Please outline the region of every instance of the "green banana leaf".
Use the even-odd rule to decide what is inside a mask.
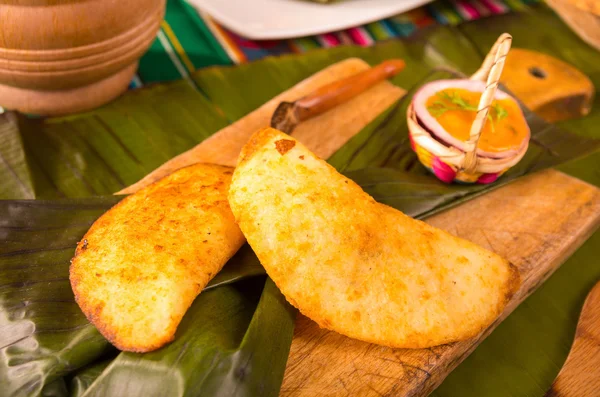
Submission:
[[[169,159],[192,147],[229,123],[238,119],[279,93],[328,65],[349,57],[360,57],[371,63],[377,63],[392,57],[406,59],[408,71],[395,77],[393,82],[409,89],[424,79],[434,67],[443,65],[464,71],[468,64],[462,54],[477,60],[478,54],[461,41],[455,42],[453,28],[440,27],[451,43],[446,43],[434,34],[405,41],[391,41],[371,48],[351,47],[338,47],[327,51],[319,50],[300,56],[288,56],[267,59],[237,67],[206,68],[192,74],[195,85],[183,80],[167,84],[156,84],[144,89],[130,92],[113,102],[94,111],[68,117],[32,120],[21,117],[11,117],[0,120],[23,141],[23,148],[35,198],[79,197],[111,194],[135,182]],[[6,158],[8,170],[0,175],[13,184],[19,183],[11,170],[24,167],[25,160],[18,158],[13,160]],[[15,190],[6,190],[2,198],[29,198]]]
[[[2,175],[0,187],[0,197],[5,198],[22,198],[26,199],[35,198],[35,195],[23,145],[16,120],[17,116],[11,112],[4,114],[0,114],[0,146],[0,175]]]
[[[55,380],[79,368],[116,351],[87,320],[75,302],[68,278],[69,261],[73,254],[77,243],[95,220],[122,197],[116,196],[50,201],[44,200],[0,201],[0,233],[3,243],[0,247],[0,350],[5,358],[0,364],[0,387],[6,395],[24,396],[35,395]],[[227,285],[249,277],[264,274],[264,270],[249,248],[245,247],[238,252],[209,284],[206,290]],[[239,305],[237,295],[232,291],[219,293],[225,295],[224,299],[231,299],[230,305]],[[237,309],[242,316],[251,317],[254,310],[245,310],[245,305]],[[275,307],[287,310],[283,303],[279,306],[270,302],[261,309]],[[247,327],[243,324],[236,326],[237,332],[243,332]],[[288,322],[288,335],[293,328],[293,323]],[[215,311],[227,317],[225,309]],[[221,330],[213,330],[213,336],[221,334]],[[224,319],[213,314],[215,321]],[[264,283],[264,279],[258,282],[259,289]],[[264,329],[264,324],[257,324],[260,330]],[[272,290],[265,290],[265,294],[272,294]],[[243,317],[231,321],[245,321]]]
[[[272,281],[268,280],[260,298],[261,304],[255,304],[262,288],[261,284],[240,282],[203,292],[195,301],[183,320],[173,342],[160,350],[144,354],[122,353],[100,374],[83,394],[83,396],[111,396],[115,395],[140,396],[205,396],[238,395],[242,396],[277,395],[282,381],[294,324],[294,315]],[[287,339],[285,344],[271,343],[274,338],[281,338],[281,334]],[[252,307],[258,307],[252,317]]]
[[[71,378],[70,385],[70,397],[81,397],[89,387],[102,373],[112,362],[113,358],[95,362],[80,370]],[[68,390],[66,395],[69,395]]]
[[[46,385],[42,390],[40,394],[43,397],[60,397],[67,396],[68,392],[66,384],[64,379],[60,378]]]
[[[7,365],[0,365],[0,371],[8,381],[2,383],[11,395],[27,395],[55,387],[62,391],[60,377],[87,365],[91,366],[74,375],[71,385],[73,395],[94,396],[125,394],[129,396],[160,395],[164,392],[180,396],[211,395],[276,395],[281,383],[292,336],[294,314],[269,278],[258,306],[238,290],[241,285],[259,292],[263,283],[238,283],[241,279],[265,273],[247,245],[238,252],[195,301],[177,331],[175,342],[157,351],[144,354],[120,353],[114,360],[95,365],[114,350],[86,320],[74,301],[68,281],[68,264],[77,243],[96,218],[122,198],[117,196],[52,201],[44,200],[0,201],[0,228],[5,244],[0,251],[0,279],[5,289],[0,294],[4,314],[0,326],[13,339],[4,341],[1,350],[8,359]],[[416,218],[420,218],[454,205],[499,185],[446,185],[429,176],[383,168],[366,168],[345,173],[379,201],[395,207]],[[526,161],[522,173],[513,173],[513,178],[533,168],[568,159],[564,152],[555,152],[550,144]],[[553,139],[562,142],[570,135],[553,128]],[[593,146],[589,140],[580,138],[573,141]],[[36,349],[27,349],[32,343]],[[22,375],[10,378],[16,372]]]
[[[54,395],[65,389],[61,378],[82,367],[70,381],[72,395],[112,395],[125,393],[130,396],[141,395],[160,395],[161,390],[170,391],[175,395],[199,395],[197,389],[208,395],[216,395],[220,391],[243,390],[239,395],[276,394],[281,382],[293,329],[293,314],[270,280],[258,306],[236,289],[240,280],[264,274],[264,270],[247,244],[225,266],[193,304],[178,330],[175,342],[155,352],[144,354],[120,353],[115,359],[116,351],[87,320],[76,304],[68,280],[68,265],[77,244],[94,221],[123,197],[117,196],[52,200],[0,200],[0,236],[4,242],[0,249],[0,339],[0,351],[7,360],[0,362],[0,386],[8,395],[21,396],[41,394]],[[385,169],[366,169],[348,174],[383,203],[390,199],[389,203],[415,217],[452,203],[464,195],[463,190],[437,182],[427,177],[414,178],[411,174]],[[261,277],[251,288],[261,288],[264,281]],[[160,387],[148,380],[160,378]],[[402,200],[398,201],[397,192],[401,192]],[[262,354],[253,354],[260,347]]]
[[[95,111],[70,117],[32,120],[8,114],[0,117],[0,198],[58,198],[110,194],[134,182],[171,157],[189,148],[307,76],[332,63],[351,56],[360,57],[373,64],[392,57],[406,59],[407,69],[392,81],[405,88],[411,88],[424,81],[434,67],[445,66],[472,74],[495,39],[505,29],[514,35],[514,45],[545,51],[573,63],[592,78],[596,86],[600,86],[600,55],[580,41],[547,7],[540,6],[527,12],[482,20],[456,27],[436,27],[405,41],[395,40],[369,48],[343,47],[296,56],[272,58],[238,67],[203,69],[193,74],[194,85],[183,82],[154,86],[127,94],[111,104]],[[441,395],[516,395],[539,395],[544,385],[549,385],[566,355],[579,306],[592,282],[600,276],[593,263],[591,243],[598,242],[597,234],[564,266],[571,271],[560,270],[541,291],[526,302],[435,392]],[[393,168],[394,177],[424,182],[411,191],[425,197],[402,198],[407,187],[367,186],[378,199],[396,206],[424,210],[418,203],[443,187],[424,171],[409,152],[404,151],[406,142],[392,140],[405,132],[401,108],[406,104],[401,101],[369,126],[330,159],[337,168],[346,172],[369,173],[355,178],[390,178],[388,171],[358,170],[363,167],[384,166]],[[49,379],[42,391],[45,395],[59,395],[66,390],[86,390],[96,377],[89,375],[95,360],[75,375],[70,369]],[[561,169],[599,185],[597,166],[600,162],[599,151],[592,154],[562,165]],[[593,112],[588,118],[560,123],[564,128],[583,137],[600,137],[597,127],[600,115],[597,99]],[[470,186],[454,191],[453,202],[472,197],[480,186]],[[119,357],[122,366],[113,366],[103,383],[120,375],[129,362]],[[284,346],[287,331],[269,341]],[[108,350],[92,360],[114,357],[115,352]],[[277,318],[275,311],[261,310],[263,317]],[[246,308],[257,314],[260,304]],[[106,386],[110,383],[90,387],[90,392]],[[222,288],[237,289],[237,283]],[[434,182],[431,192],[425,185]],[[79,356],[79,366],[85,365]],[[522,367],[513,363],[528,363]],[[530,320],[541,318],[539,323]]]
[[[91,198],[78,211],[71,206],[53,202],[48,210],[42,201],[16,201],[2,202],[0,209],[0,233],[3,243],[0,247],[0,274],[1,296],[0,335],[3,359],[0,368],[1,388],[6,395],[36,395],[47,385],[59,377],[105,353],[109,347],[104,339],[88,322],[74,302],[68,279],[68,265],[76,243],[95,219],[107,209],[106,200]],[[117,199],[110,196],[111,205]],[[71,345],[71,341],[77,341],[75,348]]]

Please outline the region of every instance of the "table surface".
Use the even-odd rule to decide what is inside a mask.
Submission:
[[[267,56],[288,53],[300,53],[315,48],[335,46],[348,43],[366,45],[393,37],[406,37],[423,27],[438,23],[454,25],[468,20],[521,9],[538,0],[471,0],[437,1],[426,7],[386,20],[342,32],[291,40],[260,42],[252,42],[228,32],[206,16],[201,16],[184,0],[169,0],[165,19],[155,42],[141,60],[139,72],[131,85],[132,89],[153,82],[190,78],[191,71],[213,65],[229,65],[246,62]],[[600,274],[597,262],[589,261],[598,251],[600,232],[596,232],[562,267],[542,288],[520,306],[432,395],[437,396],[521,396],[532,395],[523,385],[541,378],[554,377],[563,363],[558,361],[546,369],[546,375],[527,372],[531,368],[540,368],[536,363],[549,357],[565,357],[575,331],[574,326],[587,291],[565,287],[560,274],[582,273],[581,280],[592,274]],[[578,161],[560,167],[563,171],[600,186],[600,174],[597,169],[582,169]],[[594,104],[594,114],[583,120],[577,120],[560,124],[571,130],[591,134],[590,126],[600,120],[600,99]],[[556,303],[555,296],[560,296],[564,316],[558,319],[532,315],[536,309]],[[577,62],[577,57],[567,58],[589,75],[598,88],[600,84],[600,62]],[[562,331],[562,340],[556,340],[543,333],[545,327],[559,327]],[[506,367],[511,367],[511,378],[501,378],[499,371],[507,375]],[[556,48],[560,55],[568,54],[568,50]],[[539,331],[539,337],[532,339],[534,333]],[[593,133],[599,139],[600,133]],[[594,158],[600,160],[597,154]]]
[[[138,76],[132,87],[152,82],[188,78],[191,71],[208,66],[239,64],[273,55],[304,52],[312,49],[348,44],[365,45],[395,37],[407,37],[422,28],[435,24],[454,25],[489,15],[523,10],[538,0],[513,0],[437,1],[426,7],[382,21],[342,32],[290,40],[256,42],[244,39],[226,30],[206,15],[201,15],[183,0],[169,0],[166,17],[156,41],[141,61]],[[494,396],[509,395],[530,395],[526,384],[542,377],[551,378],[557,374],[562,362],[555,362],[546,375],[529,373],[527,369],[538,366],[534,363],[544,358],[538,355],[566,356],[574,334],[578,313],[586,293],[564,288],[560,275],[575,272],[589,274],[596,265],[588,259],[600,242],[600,233],[596,232],[562,267],[543,287],[525,302],[462,364],[456,369],[432,395],[438,397],[462,395]],[[556,295],[561,295],[565,310],[564,319],[560,320],[531,316],[535,309],[553,303]],[[600,175],[591,170],[585,171],[574,162],[560,168],[596,185],[600,185]],[[563,335],[562,341],[550,339],[542,332],[545,326],[560,327]],[[565,128],[573,129],[585,124],[585,120],[564,123]],[[539,339],[521,338],[522,334],[532,335],[532,329],[540,332]],[[510,379],[499,377],[499,373],[507,374],[506,367],[512,367]],[[591,76],[597,86],[599,81]]]

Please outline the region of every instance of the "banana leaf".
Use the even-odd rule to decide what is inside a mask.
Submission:
[[[109,361],[102,361],[106,356],[114,357],[116,352],[87,320],[76,304],[68,280],[68,266],[78,241],[98,217],[122,198],[117,195],[82,199],[0,201],[0,236],[4,242],[0,249],[0,308],[1,352],[5,360],[0,362],[0,387],[9,396],[50,395],[69,395],[62,376],[72,376],[70,394],[75,396],[114,395],[142,396],[167,394],[184,396],[229,394],[238,390],[237,395],[276,395],[281,383],[292,335],[294,315],[272,282],[268,280],[259,305],[254,302],[265,280],[255,282],[244,290],[239,290],[240,280],[265,273],[247,244],[230,260],[191,307],[178,329],[175,342],[155,352],[144,354],[122,353]],[[385,184],[392,182],[402,185],[402,178],[397,175],[388,175]],[[438,190],[445,185],[434,185],[436,194],[431,205],[439,206]],[[422,188],[413,192],[413,200],[422,203]],[[422,204],[408,213],[417,217]],[[356,175],[360,178],[379,182],[365,175]],[[422,187],[432,185],[428,179]],[[73,376],[72,371],[83,368]]]
[[[97,218],[120,200],[119,195],[84,199],[0,201],[0,235],[4,242],[0,250],[0,326],[4,361],[0,362],[0,387],[10,396],[47,395],[101,396],[108,395],[148,396],[165,394],[183,396],[208,395],[276,395],[281,383],[292,336],[294,313],[269,279],[257,306],[255,301],[264,281],[239,284],[239,280],[265,273],[247,244],[232,258],[195,301],[179,327],[174,342],[155,352],[143,354],[121,353],[114,358],[116,352],[83,315],[75,302],[68,280],[68,266],[78,241]],[[379,199],[404,210],[414,218],[452,203],[465,194],[460,188],[455,196],[448,192],[458,190],[425,177],[415,180],[410,174],[387,169],[369,169],[348,174]],[[69,392],[62,376],[72,377]],[[397,191],[403,198],[398,202]]]
[[[3,359],[0,363],[0,389],[8,396],[22,396],[37,395],[54,381],[71,372],[116,351],[87,320],[75,302],[68,278],[69,261],[74,252],[76,244],[99,216],[122,198],[117,196],[49,201],[45,200],[0,201],[0,237],[4,243],[0,246],[0,349]],[[209,284],[206,289],[224,286],[252,276],[264,274],[264,270],[252,252],[247,247],[238,252]],[[251,316],[255,309],[245,311],[247,303],[241,306],[236,291],[220,292],[235,307],[242,317],[230,320],[240,322]],[[260,309],[287,310],[282,302],[270,302]],[[227,315],[228,311],[215,309],[214,320],[224,321],[218,314]],[[247,327],[243,322],[235,328],[242,334]],[[293,323],[282,323],[282,327],[288,326],[287,334],[291,334]],[[214,329],[212,337],[219,335],[222,331]],[[264,283],[264,279],[258,282],[259,289]],[[264,329],[264,324],[257,324],[258,329]],[[190,312],[192,317],[196,309],[192,308]]]
[[[40,394],[43,397],[62,397],[68,395],[68,390],[64,379],[60,378],[46,385],[42,390]]]
[[[0,146],[0,174],[2,176],[0,187],[0,197],[22,198],[26,199],[35,197],[31,180],[21,137],[16,122],[16,116],[12,113],[0,114]]]
[[[122,353],[100,374],[83,394],[83,396],[109,396],[116,395],[139,396],[220,396],[237,395],[242,396],[277,395],[283,378],[283,372],[289,351],[294,321],[293,314],[272,281],[268,279],[261,297],[261,304],[255,304],[262,288],[260,284],[239,282],[204,292],[196,299],[180,325],[174,342],[157,351],[143,354]],[[270,343],[275,338],[281,338],[281,333],[287,338],[287,344]],[[252,315],[251,307],[257,307],[256,312]]]
[[[87,320],[75,302],[68,280],[68,267],[77,243],[97,218],[120,200],[120,196],[101,197],[52,200],[0,200],[0,237],[4,243],[0,247],[0,308],[1,352],[5,360],[0,362],[0,386],[8,395],[23,396],[42,394],[55,395],[64,388],[62,377],[71,375],[70,392],[74,395],[112,395],[125,393],[130,396],[161,395],[161,391],[169,391],[174,395],[217,395],[223,391],[240,390],[239,395],[276,395],[283,375],[293,328],[293,314],[270,280],[258,306],[236,289],[241,279],[264,274],[264,270],[247,244],[225,266],[195,301],[179,327],[175,342],[155,352],[144,354],[122,353],[115,357],[116,351]],[[451,204],[470,191],[437,182],[425,176],[415,179],[413,175],[390,169],[365,169],[348,174],[378,199],[403,210],[414,218]],[[256,291],[265,281],[261,279],[252,286]],[[260,347],[262,354],[253,354]],[[267,374],[256,370],[267,369]],[[158,379],[156,384],[147,379]]]
[[[113,359],[112,358],[106,360],[94,362],[80,370],[71,378],[70,385],[70,397],[81,397],[89,387],[102,373],[111,363]],[[68,391],[66,395],[69,395]]]
[[[456,27],[436,27],[408,40],[394,40],[369,48],[347,47],[316,51],[298,56],[272,58],[234,68],[211,68],[193,73],[194,85],[183,82],[156,85],[126,94],[118,100],[98,110],[69,117],[32,120],[10,115],[0,117],[0,166],[0,198],[58,198],[110,194],[124,186],[134,182],[171,157],[189,148],[300,80],[330,64],[351,56],[360,57],[373,64],[392,57],[405,58],[408,69],[394,78],[393,82],[405,88],[413,87],[426,79],[432,69],[438,66],[450,67],[469,74],[478,67],[484,54],[501,31],[508,30],[515,38],[514,45],[545,51],[570,62],[584,71],[600,86],[600,56],[571,33],[560,20],[545,7],[541,6],[523,13],[485,19]],[[536,294],[507,319],[493,335],[438,390],[439,395],[504,395],[507,390],[514,395],[539,395],[543,385],[549,385],[566,355],[574,327],[577,309],[591,282],[600,276],[593,266],[593,249],[587,243],[562,269],[548,282],[555,287],[536,301]],[[350,173],[357,172],[353,178],[390,178],[388,171],[358,170],[363,167],[384,166],[393,168],[394,177],[413,181],[416,188],[367,186],[381,200],[400,207],[412,205],[415,211],[435,209],[420,206],[419,201],[426,201],[445,185],[438,184],[403,148],[402,100],[369,126],[330,160],[338,169]],[[79,383],[79,393],[88,388],[95,378],[88,371],[95,361],[78,373],[55,373],[44,386],[43,394],[54,395]],[[561,169],[600,185],[597,165],[600,161],[597,149],[593,155],[564,164]],[[564,128],[582,137],[600,137],[600,131],[595,127],[600,117],[597,99],[592,114],[585,119],[560,123]],[[455,190],[450,197],[456,202],[478,192]],[[114,357],[115,351],[99,352],[97,360]],[[288,330],[270,341],[284,344]],[[416,197],[403,197],[405,191],[414,192]],[[527,363],[527,371],[513,363]],[[545,320],[538,323],[529,320],[541,317]],[[222,288],[237,289],[236,283]],[[263,315],[270,318],[269,310],[263,310]],[[511,379],[519,380],[507,387]],[[591,241],[599,242],[595,235]]]
[[[43,200],[0,201],[0,227],[5,244],[0,251],[0,279],[4,288],[0,295],[4,315],[0,321],[0,327],[14,339],[6,340],[1,349],[8,360],[0,369],[6,376],[5,386],[11,395],[31,395],[54,386],[62,391],[60,377],[87,365],[91,365],[75,375],[71,383],[72,395],[93,396],[124,394],[131,396],[161,395],[165,393],[180,396],[211,395],[276,395],[281,383],[291,341],[294,319],[293,312],[269,278],[259,305],[255,305],[239,288],[239,280],[265,272],[247,245],[239,251],[196,300],[180,325],[174,342],[155,352],[143,354],[121,353],[112,361],[93,364],[114,350],[87,321],[75,303],[68,282],[68,263],[77,243],[95,219],[119,200],[118,196],[104,197],[53,201]],[[388,168],[366,168],[345,173],[379,201],[395,207],[416,218],[421,218],[454,205],[499,185],[446,185],[431,177]],[[551,146],[543,146],[538,155],[532,157],[534,166],[566,160],[566,153],[553,151]],[[563,141],[565,133],[555,129],[552,139]],[[254,281],[254,295],[263,285]],[[592,142],[581,140],[589,147]],[[533,168],[529,164],[523,172]],[[33,344],[36,349],[26,349]]]
[[[300,56],[288,56],[267,59],[237,67],[206,68],[192,74],[195,85],[185,81],[151,85],[146,88],[129,92],[117,100],[97,110],[72,116],[46,119],[29,119],[22,117],[6,117],[0,121],[13,131],[18,131],[26,158],[7,159],[7,164],[13,169],[23,168],[29,171],[31,187],[35,198],[83,197],[93,195],[107,195],[135,182],[169,159],[192,147],[229,123],[240,118],[271,98],[312,74],[333,63],[349,57],[360,57],[373,64],[392,57],[404,58],[411,73],[400,73],[392,82],[409,89],[426,77],[434,67],[443,65],[463,71],[469,64],[465,59],[477,59],[478,54],[462,39],[445,42],[440,38],[454,38],[453,28],[441,27],[443,34],[428,34],[406,41],[391,41],[371,48],[351,47],[339,47],[329,50],[319,50]],[[1,198],[29,198],[12,189],[3,192]],[[2,171],[0,178],[15,185],[19,183],[10,171]]]

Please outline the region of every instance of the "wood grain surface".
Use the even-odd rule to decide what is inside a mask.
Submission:
[[[361,72],[325,85],[318,88],[310,94],[296,101],[295,104],[298,121],[305,121],[328,110],[330,110],[346,102],[351,98],[374,86],[380,82],[393,77],[404,69],[405,65],[405,61],[398,59],[389,59],[378,65],[366,69]]]
[[[600,282],[598,282],[588,295],[584,304],[577,327],[574,341],[566,361],[545,397],[582,397],[600,394]]]
[[[281,394],[286,397],[311,396],[424,396],[433,391],[454,368],[511,312],[528,296],[532,293],[578,248],[600,224],[600,190],[579,180],[553,170],[546,170],[526,177],[429,219],[428,223],[494,251],[518,266],[521,273],[522,286],[501,317],[478,337],[463,342],[421,350],[393,349],[357,341],[318,327],[316,323],[302,316],[298,318]]]
[[[284,397],[357,396],[425,396],[437,387],[450,372],[521,302],[538,288],[589,236],[600,225],[600,190],[579,180],[553,170],[547,170],[523,178],[427,220],[431,224],[496,252],[520,267],[522,287],[496,322],[476,338],[458,343],[419,350],[393,349],[351,339],[331,331],[321,329],[306,317],[299,315],[281,393]],[[320,86],[368,68],[362,60],[350,59],[336,64],[305,80],[195,147],[170,161],[136,184],[121,192],[132,192],[180,167],[200,161],[235,166],[239,151],[250,135],[260,128],[268,125],[272,112],[280,101],[291,101],[307,94]],[[383,82],[348,102],[298,126],[293,135],[322,158],[327,158],[403,94],[403,90]]]

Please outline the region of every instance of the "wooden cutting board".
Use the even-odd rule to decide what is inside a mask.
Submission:
[[[293,101],[306,95],[327,84],[350,76],[369,68],[368,63],[356,58],[350,58],[322,70],[272,99],[251,113],[219,131],[193,148],[173,158],[135,184],[121,190],[118,194],[129,194],[165,176],[179,168],[199,162],[213,163],[230,166],[236,166],[239,153],[252,134],[262,128],[268,127],[275,108],[283,101]],[[326,113],[306,121],[297,126],[292,135],[307,146],[312,151],[321,158],[328,158],[366,125],[405,94],[404,90],[385,81],[378,84],[347,102],[332,109]]]
[[[600,190],[579,180],[553,170],[547,170],[521,179],[453,209],[430,218],[427,222],[496,252],[519,267],[523,284],[500,318],[479,336],[468,341],[426,349],[413,350],[388,348],[351,339],[331,331],[320,329],[317,324],[302,315],[298,317],[293,341],[281,392],[281,396],[424,396],[436,388],[443,380],[516,306],[537,289],[587,238],[600,224]],[[305,80],[195,147],[170,161],[133,186],[123,191],[129,193],[178,168],[200,161],[231,165],[235,165],[239,151],[253,132],[268,125],[272,112],[280,101],[297,99],[320,86],[368,68],[367,64],[357,59],[350,59],[334,65]],[[385,81],[352,100],[318,117],[298,126],[293,135],[321,157],[326,159],[405,92]]]
[[[564,364],[549,390],[543,397],[586,396],[592,396],[600,391],[600,280],[592,289],[585,300],[576,329],[575,336],[570,352]]]
[[[528,296],[536,290],[590,235],[600,225],[600,190],[579,180],[553,170],[548,170],[525,177],[455,208],[430,218],[426,222],[494,251],[518,266],[523,283],[520,289],[499,319],[489,328],[476,338],[458,343],[420,350],[392,349],[350,339],[330,331],[320,329],[315,323],[302,316],[298,318],[281,394],[283,396],[424,396],[434,390],[453,369],[477,347],[490,332]]]

